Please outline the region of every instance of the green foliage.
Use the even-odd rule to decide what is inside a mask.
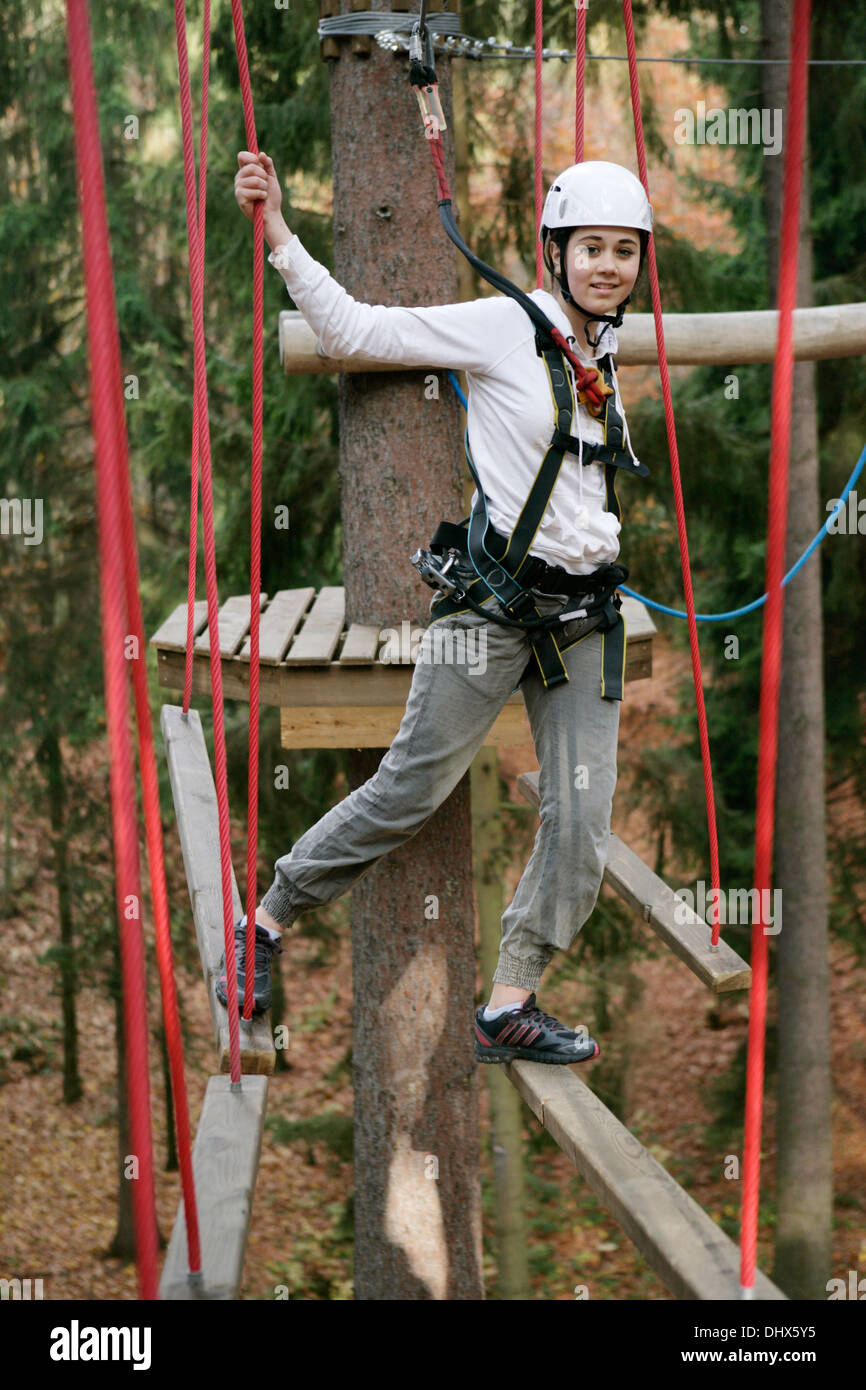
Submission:
[[[291,1255],[286,1261],[266,1266],[273,1284],[262,1297],[275,1298],[277,1290],[287,1289],[290,1300],[300,1296],[303,1300],[346,1301],[352,1298],[352,1272],[354,1241],[354,1197],[351,1192],[343,1202],[330,1203],[325,1210],[332,1222],[325,1232],[309,1228],[292,1230]]]
[[[307,1146],[307,1164],[315,1165],[313,1145],[322,1142],[342,1162],[351,1162],[353,1154],[353,1117],[334,1111],[329,1111],[319,1115],[290,1122],[280,1115],[267,1120],[266,1124],[276,1142],[288,1144],[302,1142]]]
[[[53,1023],[47,1025],[28,1016],[16,1016],[3,1013],[0,1017],[0,1086],[15,1080],[21,1075],[39,1073],[53,1064],[57,1051],[59,1027]]]

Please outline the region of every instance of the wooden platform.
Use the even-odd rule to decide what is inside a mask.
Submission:
[[[243,1076],[240,1091],[232,1091],[229,1076],[210,1077],[193,1149],[193,1163],[203,1275],[199,1281],[188,1278],[188,1250],[184,1204],[181,1200],[161,1275],[159,1293],[162,1300],[236,1300],[241,1282],[260,1152],[268,1088],[266,1075]]]
[[[224,949],[224,925],[217,802],[215,787],[199,715],[193,708],[185,720],[180,707],[167,705],[161,711],[161,726],[166,748],[170,778],[195,927],[214,1028],[220,1073],[229,1071],[229,1038],[227,1010],[216,997],[215,986]],[[253,1017],[249,1024],[239,1019],[242,1072],[250,1073],[273,1073],[275,1053],[269,1013]],[[233,923],[243,915],[235,877],[232,870]]]
[[[424,630],[402,621],[346,625],[344,588],[281,590],[269,600],[263,595],[260,628],[260,704],[281,708],[282,745],[288,748],[343,747],[388,748],[399,729],[411,683],[415,652]],[[227,699],[248,700],[250,670],[249,595],[229,597],[220,607],[219,630],[224,694]],[[176,690],[183,689],[186,635],[186,604],[179,606],[151,638],[150,645],[156,649],[160,685]],[[624,595],[622,611],[628,630],[626,681],[648,678],[652,672],[652,642],[656,628],[644,605]],[[532,740],[522,696],[519,691],[511,696],[487,736],[487,745],[508,746]],[[205,602],[195,606],[193,689],[198,694],[210,694],[209,636]]]
[[[740,1249],[576,1075],[575,1068],[517,1061],[505,1067],[506,1074],[547,1131],[586,1180],[593,1192],[626,1232],[665,1285],[677,1298],[697,1300],[739,1300]],[[757,1271],[754,1292],[756,1300],[786,1300],[786,1296],[765,1276]]]
[[[717,951],[711,951],[711,928],[684,903],[676,899],[673,890],[616,836],[612,834],[603,881],[616,891],[715,994],[749,988],[751,981],[751,967],[720,937]],[[537,809],[540,805],[539,772],[529,772],[518,776],[518,789]]]

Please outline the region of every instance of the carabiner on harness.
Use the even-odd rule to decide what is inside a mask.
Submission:
[[[425,25],[422,32],[422,21],[418,20],[413,28],[409,44],[410,67],[408,81],[415,91],[424,124],[425,138],[434,141],[447,126],[438,93],[438,81],[435,70],[432,35]]]

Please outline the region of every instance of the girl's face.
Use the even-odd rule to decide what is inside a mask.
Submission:
[[[566,247],[566,265],[569,290],[576,302],[586,309],[605,314],[614,313],[617,307],[632,290],[640,268],[640,239],[636,230],[622,227],[581,227],[572,232]],[[558,267],[558,248],[554,245],[551,250],[554,265]]]

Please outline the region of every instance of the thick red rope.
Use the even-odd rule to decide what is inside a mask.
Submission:
[[[716,946],[719,936],[719,859],[711,760],[688,546],[671,389],[665,349],[662,311],[653,236],[648,237],[648,264],[666,428],[669,449],[686,609],[699,730],[707,811],[713,894],[712,944]],[[649,198],[649,193],[631,0],[623,0],[632,108],[640,179]]]
[[[534,133],[535,185],[535,224],[536,270],[537,288],[543,288],[543,256],[542,247],[537,234],[540,227],[543,209],[543,168],[542,145],[543,110],[543,68],[542,55],[543,33],[543,0],[535,0],[535,129]]]
[[[257,903],[257,836],[259,725],[259,644],[261,561],[263,384],[263,266],[264,262],[263,203],[260,199],[254,209],[253,248],[253,366],[251,494],[251,593],[248,764],[248,830],[246,896],[247,931],[245,985],[243,1018],[248,1021],[252,1015],[255,970],[250,967],[255,957],[255,914]],[[248,150],[258,155],[258,147],[242,12],[241,0],[232,0],[232,11]]]
[[[191,702],[194,652],[193,647],[195,590],[196,586],[199,470],[199,442],[198,389],[194,386],[193,399],[189,555],[187,633],[185,659],[185,677],[182,710],[187,715]],[[201,87],[198,219],[198,238],[202,279],[204,275],[205,253],[208,116],[210,51],[210,0],[205,0],[203,16],[203,47]]]
[[[754,874],[761,910],[752,926],[751,957],[752,979],[749,1021],[742,1214],[741,1284],[744,1290],[754,1286],[757,1240],[768,961],[768,941],[765,933],[764,894],[769,892],[773,858],[778,737],[778,709],[782,654],[784,595],[783,580],[787,523],[793,365],[793,312],[796,305],[803,155],[805,136],[810,16],[810,0],[796,0],[792,18],[782,220],[779,259],[778,298],[779,326],[771,405],[771,442],[765,589],[767,594],[763,631]]]
[[[586,5],[583,0],[578,0],[576,12],[576,77],[575,100],[575,163],[582,163],[584,156],[585,75],[586,41]]]
[[[95,453],[106,716],[110,751],[110,790],[116,882],[116,908],[120,931],[131,1143],[139,1167],[133,1190],[139,1297],[150,1301],[157,1297],[157,1238],[154,1196],[145,971],[134,772],[129,725],[129,673],[126,659],[127,617],[124,601],[124,558],[119,477],[123,462],[120,358],[96,99],[93,75],[87,0],[67,0],[67,40],[77,164],[90,355],[91,404]]]
[[[231,870],[231,856],[222,680],[218,617],[219,605],[215,557],[210,438],[203,315],[203,278],[198,238],[190,82],[186,37],[185,0],[175,0],[175,13],[182,127],[190,287],[192,308],[195,370],[195,389],[198,401],[202,504],[214,735],[215,778],[218,812],[227,983],[230,1071],[232,1084],[241,1085],[241,1072]]]

